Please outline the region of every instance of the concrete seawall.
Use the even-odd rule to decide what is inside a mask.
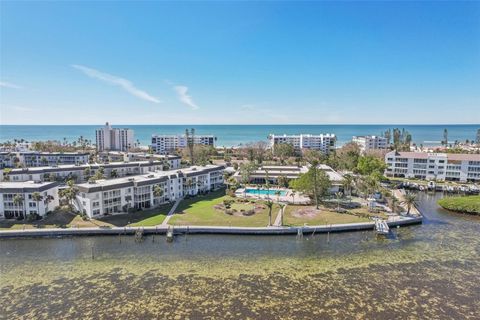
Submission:
[[[205,226],[175,226],[174,231],[175,234],[222,234],[245,235],[288,235],[297,234],[300,229],[305,234],[314,233],[343,232],[369,230],[374,230],[375,222],[371,222],[313,226],[291,227],[247,227]],[[0,231],[0,238],[17,238],[24,237],[28,238],[41,237],[57,237],[80,236],[98,236],[103,235],[107,236],[130,235],[134,235],[138,229],[143,230],[143,235],[156,234],[166,234],[168,227],[123,227],[101,228],[71,228],[61,229],[57,228],[46,229],[6,230]],[[398,220],[388,222],[389,227],[405,226],[423,223],[421,215],[420,217],[404,217]]]

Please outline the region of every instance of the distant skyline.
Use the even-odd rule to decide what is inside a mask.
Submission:
[[[0,124],[103,124],[107,121],[113,124],[436,124],[480,124],[480,2],[96,2],[24,2],[2,1],[0,5]]]

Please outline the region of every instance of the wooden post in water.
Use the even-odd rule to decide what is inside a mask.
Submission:
[[[93,261],[95,259],[94,252],[94,246],[92,246],[91,249],[91,255]]]

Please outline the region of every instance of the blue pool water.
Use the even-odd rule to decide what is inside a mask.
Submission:
[[[245,192],[245,193],[249,194],[262,195],[270,195],[275,196],[277,191],[277,190],[256,189],[249,189],[247,188]],[[282,196],[286,195],[287,192],[283,190],[280,190],[280,195]]]

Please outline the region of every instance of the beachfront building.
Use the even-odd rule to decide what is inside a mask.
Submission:
[[[110,150],[123,151],[127,151],[131,148],[136,146],[134,139],[134,132],[132,129],[124,128],[112,128],[107,121],[104,127],[96,130],[96,146],[98,151]]]
[[[109,151],[99,152],[98,156],[99,160],[103,162],[123,162],[146,161],[164,161],[168,168],[169,169],[176,169],[180,168],[181,164],[181,157],[176,155],[172,155],[154,154],[138,152],[129,152]]]
[[[336,136],[333,134],[324,134],[314,135],[310,134],[290,135],[280,135],[270,134],[269,136],[270,146],[275,153],[275,146],[279,144],[290,144],[298,151],[307,150],[305,149],[317,150],[325,154],[328,154],[335,149],[336,140]]]
[[[186,135],[152,135],[151,143],[151,147],[154,153],[159,154],[166,154],[174,151],[178,149],[187,147],[187,139]],[[197,145],[201,145],[210,146],[214,147],[217,139],[214,135],[193,135],[193,143]]]
[[[18,219],[25,218],[26,216],[35,214],[42,217],[59,205],[58,192],[58,183],[54,182],[43,182],[39,183],[31,181],[25,182],[0,182],[0,218],[11,219]]]
[[[264,185],[268,181],[272,185],[278,185],[282,179],[288,181],[299,178],[300,176],[308,171],[308,166],[298,166],[276,165],[266,165],[258,168],[251,173],[249,179],[249,183]],[[339,191],[341,187],[343,179],[342,175],[329,166],[321,163],[318,168],[326,173],[332,184],[332,188],[329,190],[333,193]],[[233,176],[238,182],[243,182],[239,171],[237,171]]]
[[[27,181],[66,181],[72,179],[78,183],[87,181],[91,177],[95,175],[99,171],[103,171],[104,178],[112,178],[143,174],[151,172],[171,169],[167,162],[160,160],[155,160],[151,161],[117,162],[102,164],[68,165],[64,165],[49,167],[22,168],[12,169],[8,172],[4,172],[2,179],[14,182]]]
[[[389,144],[387,138],[378,136],[368,135],[366,136],[353,136],[352,142],[356,143],[360,148],[362,152],[367,152],[371,150],[385,149],[389,148]]]
[[[480,154],[460,154],[438,153],[410,152],[399,152],[393,151],[385,154],[385,161],[387,165],[385,175],[391,177],[396,177],[415,178],[429,180],[446,181],[457,181],[462,182],[473,181],[477,182],[480,181]]]
[[[98,217],[102,215],[111,214],[126,213],[130,209],[135,209],[139,210],[144,209],[153,208],[165,203],[177,200],[186,196],[194,196],[200,193],[205,193],[219,188],[223,186],[223,166],[208,165],[206,166],[194,166],[178,170],[174,170],[159,172],[159,171],[142,175],[106,180],[99,180],[93,183],[87,183],[76,185],[79,191],[75,205],[79,211],[83,212],[90,217]]]
[[[15,154],[11,152],[3,151],[1,152],[0,153],[0,169],[7,168],[11,168],[15,166],[14,157],[15,159]]]

